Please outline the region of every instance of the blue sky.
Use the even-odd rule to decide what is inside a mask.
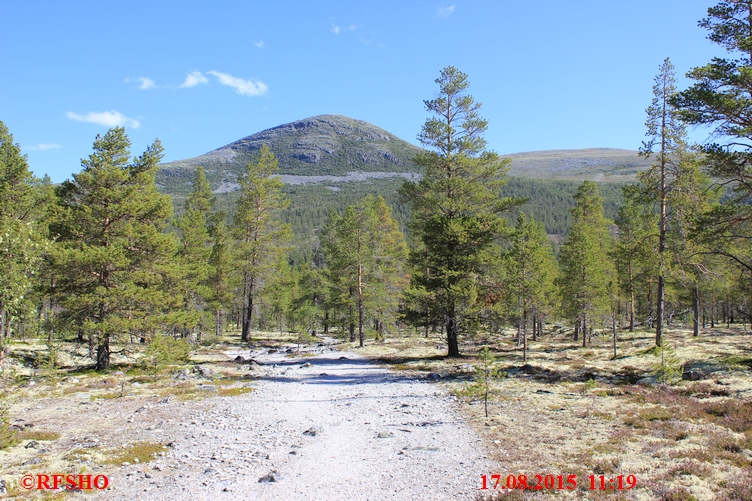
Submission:
[[[115,125],[125,125],[136,156],[157,137],[164,143],[166,161],[194,157],[261,130],[314,115],[333,113],[368,121],[416,144],[420,127],[428,116],[422,101],[435,97],[440,69],[451,64],[469,75],[472,95],[483,104],[482,115],[489,120],[488,147],[502,154],[535,150],[598,147],[637,149],[644,138],[645,109],[651,102],[653,80],[664,57],[672,58],[682,88],[688,85],[683,73],[723,53],[697,24],[716,0],[549,0],[255,1],[80,1],[0,0],[4,20],[0,44],[4,48],[0,71],[0,118],[8,127],[37,175],[48,173],[56,183],[81,170],[80,159],[89,155],[96,135]],[[704,140],[703,132],[694,132],[694,140]]]

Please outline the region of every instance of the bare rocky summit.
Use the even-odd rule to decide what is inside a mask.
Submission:
[[[263,144],[270,148],[280,162],[280,174],[301,176],[346,175],[351,172],[382,172],[405,173],[415,172],[419,170],[411,160],[421,149],[378,127],[364,121],[338,115],[320,115],[271,128],[246,137],[198,157],[162,164],[156,182],[169,192],[189,189],[197,167],[203,167],[214,190],[234,183]]]

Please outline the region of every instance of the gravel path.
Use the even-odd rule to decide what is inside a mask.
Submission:
[[[315,357],[291,359],[281,353],[251,352],[266,377],[257,382],[255,392],[240,396],[208,399],[185,406],[175,401],[155,407],[150,420],[167,416],[171,418],[152,431],[154,440],[173,440],[171,452],[148,465],[126,465],[109,479],[115,489],[101,495],[102,499],[239,500],[269,501],[294,500],[326,501],[347,500],[473,500],[478,493],[480,474],[495,471],[478,439],[454,409],[453,398],[445,394],[440,385],[411,377],[403,376],[374,365],[359,355],[323,347]]]

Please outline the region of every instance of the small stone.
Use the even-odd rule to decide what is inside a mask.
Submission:
[[[258,483],[267,483],[278,482],[282,479],[281,478],[276,470],[273,470],[269,473],[259,478]]]
[[[682,377],[683,380],[696,381],[707,379],[711,376],[709,373],[703,369],[693,368],[694,369],[689,369],[683,372]]]
[[[236,357],[233,362],[237,364],[244,364],[250,362],[242,356],[241,357],[240,355]]]
[[[24,446],[26,449],[30,449],[31,448],[36,449],[38,448],[40,444],[37,441],[31,440]]]
[[[212,371],[207,367],[202,365],[198,365],[194,367],[194,372],[196,372],[201,377],[208,379],[212,379],[214,375]]]
[[[308,362],[301,364],[301,368],[305,368],[310,367],[313,365],[309,362]]]
[[[315,436],[321,431],[319,429],[315,427],[312,427],[302,433],[304,434],[302,435]]]
[[[378,433],[378,438],[382,439],[386,438],[390,438],[394,436],[395,435],[391,432],[387,431],[383,431]]]

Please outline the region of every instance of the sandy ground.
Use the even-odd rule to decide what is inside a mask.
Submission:
[[[120,500],[322,500],[473,500],[479,492],[480,475],[494,470],[478,439],[455,410],[454,397],[448,396],[441,387],[422,378],[406,377],[376,366],[356,354],[324,348],[315,357],[295,358],[263,350],[250,353],[266,376],[255,383],[255,391],[245,395],[184,402],[171,401],[146,407],[129,426],[128,435],[172,445],[166,455],[146,464],[125,465],[107,472],[113,489],[97,495],[97,499]],[[226,353],[231,357],[249,353]]]

